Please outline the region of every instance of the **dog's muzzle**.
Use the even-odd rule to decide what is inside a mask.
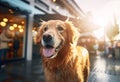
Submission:
[[[49,48],[53,48],[54,44],[54,40],[53,36],[49,34],[45,34],[44,36],[43,34],[43,41],[44,47]]]
[[[55,43],[54,37],[53,36],[49,34],[45,34],[44,36],[43,34],[42,42],[43,48],[42,52],[44,56],[48,58],[52,58],[56,57],[57,53],[60,49],[62,45],[63,42],[62,39],[58,46],[55,47],[54,45]]]

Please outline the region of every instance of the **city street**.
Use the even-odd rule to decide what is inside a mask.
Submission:
[[[91,74],[90,72],[89,82],[120,82],[120,77],[119,79],[120,75],[120,60],[117,59],[115,60],[111,58],[106,58],[98,56],[91,56]]]
[[[4,67],[0,73],[0,82],[45,82],[44,80],[44,76],[43,69],[41,63],[42,63],[40,58],[36,58],[38,59],[32,59],[34,60],[30,62],[26,61],[23,61],[15,62],[7,64],[5,68]],[[101,57],[97,55],[92,55],[90,56],[91,64],[91,70],[88,82],[120,82],[120,60],[116,59],[118,60],[114,60],[111,58],[107,58]]]

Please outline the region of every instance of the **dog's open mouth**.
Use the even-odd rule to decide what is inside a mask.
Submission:
[[[43,48],[43,55],[48,58],[52,58],[56,57],[59,50],[60,50],[63,43],[63,41],[61,41],[61,43],[55,48],[52,46],[50,46],[48,45]]]

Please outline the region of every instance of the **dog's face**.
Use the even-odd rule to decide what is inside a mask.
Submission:
[[[76,36],[75,30],[72,29],[76,29],[69,23],[58,20],[51,20],[47,22],[43,22],[43,24],[41,26],[39,32],[38,30],[37,41],[40,42],[41,46],[42,46],[41,51],[43,56],[48,58],[52,58],[56,57],[58,52],[63,48],[64,48],[65,44],[67,46],[71,44],[69,43],[73,43],[76,39],[79,39],[74,36],[80,37],[77,35]]]

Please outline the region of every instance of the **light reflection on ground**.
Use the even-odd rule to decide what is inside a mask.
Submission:
[[[95,55],[90,57],[91,59],[91,71],[88,82],[120,82],[120,60],[116,59],[118,60],[116,60],[112,58],[108,58],[102,57],[97,55],[96,57]]]

